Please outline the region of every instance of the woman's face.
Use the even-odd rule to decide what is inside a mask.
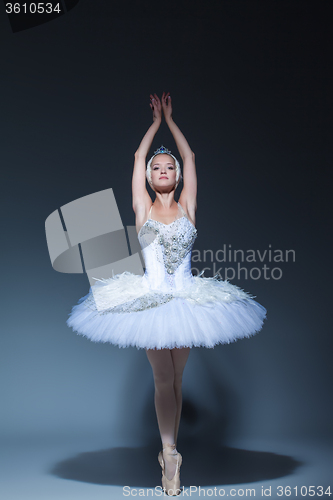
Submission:
[[[159,190],[164,188],[168,188],[168,190],[176,184],[176,171],[175,162],[173,158],[167,154],[159,154],[154,157],[151,166],[151,178],[153,186]]]

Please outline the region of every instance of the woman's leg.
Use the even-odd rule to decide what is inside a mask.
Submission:
[[[155,386],[155,406],[159,429],[161,437],[162,443],[174,444],[174,434],[177,411],[177,406],[174,388],[174,367],[170,349],[162,349],[160,350],[146,350],[148,359],[152,367]]]
[[[190,348],[183,348],[181,349],[175,349],[171,350],[171,354],[173,362],[174,368],[174,388],[176,400],[177,410],[175,422],[174,443],[177,444],[178,431],[180,422],[182,407],[182,378],[184,369],[190,353]]]
[[[189,354],[190,348],[176,349],[146,350],[148,359],[152,367],[155,385],[155,405],[159,429],[162,442],[171,444],[176,443],[181,412],[182,400],[181,385],[183,372]],[[176,466],[165,461],[165,473],[169,480],[175,475]]]

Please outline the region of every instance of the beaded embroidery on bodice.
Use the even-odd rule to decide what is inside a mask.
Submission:
[[[193,245],[197,236],[197,231],[193,224],[191,223],[181,205],[178,202],[178,212],[174,221],[168,225],[150,218],[151,209],[148,219],[139,231],[138,236],[145,262],[146,268],[144,277],[151,288],[156,290],[167,291],[184,288],[193,278],[191,271],[191,253]]]

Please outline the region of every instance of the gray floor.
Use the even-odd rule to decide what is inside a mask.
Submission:
[[[84,438],[72,440],[44,440],[44,442],[8,442],[1,447],[1,498],[8,500],[104,500],[138,497],[156,497],[163,496],[159,488],[153,491],[154,485],[159,485],[160,470],[156,457],[156,445],[136,448],[112,447],[105,446],[105,439],[91,439]],[[236,498],[254,496],[258,497],[267,496],[271,487],[271,498],[284,498],[288,496],[287,488],[280,496],[278,486],[291,487],[291,498],[298,497],[310,497],[306,489],[314,485],[315,497],[320,496],[320,485],[326,490],[332,481],[333,443],[314,441],[260,441],[236,442],[228,446],[207,448],[207,444],[199,444],[183,443],[181,451],[183,456],[182,476],[182,484],[184,491],[180,498],[193,498],[231,496]],[[262,495],[262,486],[266,491],[266,495]],[[252,493],[246,492],[247,488],[252,489]],[[123,491],[123,486],[128,486],[127,490]],[[324,494],[322,498],[330,498]]]

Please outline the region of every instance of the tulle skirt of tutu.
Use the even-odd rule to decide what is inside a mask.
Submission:
[[[261,330],[267,311],[246,292],[226,281],[195,276],[192,285],[171,295],[148,289],[143,277],[126,272],[107,280],[103,280],[92,287],[89,293],[74,306],[66,324],[80,334],[95,342],[108,342],[123,347],[133,346],[138,348],[153,349],[192,347],[203,347],[212,348],[216,345],[230,343],[242,338],[250,337]],[[93,290],[104,300],[103,311],[96,309]]]

